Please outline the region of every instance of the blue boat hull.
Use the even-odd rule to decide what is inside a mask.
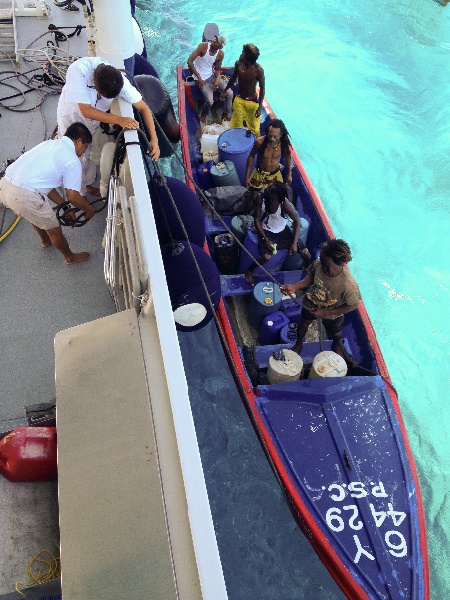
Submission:
[[[360,366],[345,378],[303,379],[287,383],[262,384],[259,378],[265,371],[272,353],[289,345],[257,346],[250,350],[239,345],[240,333],[233,314],[235,304],[229,301],[253,293],[242,274],[221,276],[222,300],[217,314],[230,366],[257,433],[299,523],[341,589],[352,600],[427,600],[429,596],[429,577],[425,524],[418,479],[397,400],[374,331],[362,302],[358,310],[346,315],[344,334],[346,348]],[[319,254],[319,243],[334,236],[324,210],[296,152],[292,149],[294,166],[292,187],[297,205],[310,223],[307,245],[313,257]],[[197,172],[201,159],[198,155],[198,120],[195,92],[185,81],[190,71],[178,69],[179,115],[183,155],[192,179],[187,179],[189,187],[202,186]],[[222,221],[207,219],[208,248],[214,256],[213,236],[225,230]],[[303,274],[297,271],[279,271],[272,274],[279,283],[297,282]],[[319,351],[319,343],[304,344],[302,355],[304,363],[310,363]],[[273,118],[273,113],[266,102],[264,117]],[[324,342],[322,349],[329,349],[330,342]]]

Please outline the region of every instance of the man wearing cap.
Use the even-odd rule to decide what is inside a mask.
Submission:
[[[226,82],[221,79],[221,67],[224,56],[223,48],[226,42],[225,38],[219,35],[215,37],[213,41],[201,43],[188,58],[188,65],[205,100],[205,107],[201,117],[202,122],[211,120],[211,108],[214,102],[213,95],[215,91],[223,92],[226,86]],[[229,121],[231,118],[231,111],[233,96],[232,90],[227,90],[226,94],[222,94],[224,102],[223,116],[223,120]]]

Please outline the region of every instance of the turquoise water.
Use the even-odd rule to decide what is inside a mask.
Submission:
[[[231,0],[218,4],[196,0],[142,0],[136,15],[144,30],[150,61],[156,66],[172,97],[176,98],[175,66],[186,63],[188,56],[200,40],[205,23],[216,22],[228,41],[225,50],[225,64],[234,64],[244,43],[253,42],[261,49],[260,63],[266,72],[266,92],[273,109],[286,124],[301,159],[325,207],[336,235],[349,241],[355,258],[349,266],[357,279],[399,399],[421,484],[427,522],[431,577],[431,599],[450,599],[450,405],[447,392],[450,329],[448,322],[450,268],[449,264],[450,186],[450,112],[448,74],[450,55],[450,10],[430,0],[365,3],[348,0],[257,2]]]

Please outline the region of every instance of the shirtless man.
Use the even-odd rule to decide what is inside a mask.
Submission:
[[[284,181],[280,167],[280,158],[284,158],[287,172],[285,185],[290,185],[292,181],[292,169],[289,134],[283,122],[277,118],[267,125],[265,135],[260,137],[256,140],[247,160],[244,185],[251,191],[250,200],[251,206],[247,207],[250,209],[254,206],[258,196],[269,184],[275,181]],[[256,155],[258,155],[258,160],[256,168],[251,172],[254,161]]]
[[[264,72],[261,66],[256,62],[260,53],[258,48],[252,44],[244,44],[241,56],[236,62],[234,71],[226,87],[221,95],[221,99],[224,99],[226,93],[234,84],[238,79],[238,94],[234,99],[232,116],[230,124],[230,128],[234,128],[243,127],[245,121],[248,129],[254,133],[257,138],[260,136],[260,131],[261,111],[265,93],[265,83]],[[256,87],[259,82],[259,96],[258,98]]]
[[[223,48],[226,42],[225,36],[215,36],[215,39],[211,42],[200,43],[188,58],[188,65],[205,100],[205,107],[201,117],[202,122],[210,122],[211,118],[211,108],[214,101],[213,94],[216,90],[223,92],[227,84],[221,78],[221,68],[224,56]],[[231,111],[233,95],[232,91],[228,90],[224,95],[225,99],[222,119],[228,121],[231,119]]]

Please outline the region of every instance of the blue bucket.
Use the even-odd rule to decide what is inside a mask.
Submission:
[[[241,185],[244,184],[246,165],[247,159],[256,139],[255,135],[245,128],[234,128],[225,131],[218,137],[218,146],[219,150],[218,155],[220,161],[230,160],[234,163]]]

